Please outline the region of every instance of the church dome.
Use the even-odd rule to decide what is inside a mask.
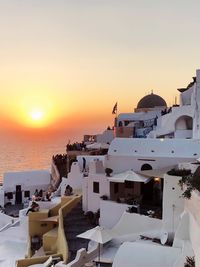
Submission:
[[[167,105],[164,99],[161,97],[155,94],[151,93],[151,94],[145,96],[139,101],[137,105],[137,109],[153,108],[158,107],[167,107]]]

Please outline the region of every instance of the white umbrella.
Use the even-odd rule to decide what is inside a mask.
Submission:
[[[138,174],[131,170],[127,170],[129,171],[125,171],[125,172],[113,175],[111,178],[109,178],[110,181],[119,182],[129,181],[138,182],[142,182],[147,183],[149,180],[149,178],[143,176]]]
[[[77,235],[77,237],[87,239],[89,239],[98,243],[99,245],[99,263],[100,261],[100,244],[103,244],[109,241],[113,238],[110,233],[110,231],[103,228],[103,227],[98,226],[96,227],[91,229],[79,235]]]
[[[92,143],[94,144],[90,144],[86,146],[88,149],[108,149],[109,148],[109,144],[105,143]]]

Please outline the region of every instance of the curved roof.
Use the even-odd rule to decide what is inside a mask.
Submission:
[[[167,107],[167,105],[164,99],[161,97],[155,94],[151,93],[151,94],[145,96],[138,102],[137,109],[147,108],[162,107]]]
[[[161,246],[147,243],[147,241],[143,241],[138,242],[125,242],[121,245],[116,254],[113,263],[112,267],[119,267],[123,266],[130,267],[146,266],[150,267],[159,266],[167,267],[174,266],[174,264],[178,258],[181,254],[181,248],[169,247]]]
[[[142,158],[147,157],[153,158],[158,157],[179,158],[197,159],[200,155],[200,144],[198,140],[192,139],[177,139],[179,138],[170,139],[138,138],[115,138],[111,143],[109,148],[108,155],[111,156],[125,156],[140,157]]]

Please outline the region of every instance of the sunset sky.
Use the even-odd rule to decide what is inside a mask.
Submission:
[[[200,0],[174,0],[165,1],[159,0],[37,0],[0,0],[0,109],[1,115],[0,120],[2,129],[31,129],[37,127],[48,127],[48,129],[75,129],[81,133],[96,132],[112,124],[113,117],[111,113],[114,104],[118,100],[118,112],[131,112],[141,97],[153,91],[163,97],[169,105],[173,104],[175,96],[178,96],[177,88],[186,86],[195,74],[195,70],[200,66],[200,14]]]

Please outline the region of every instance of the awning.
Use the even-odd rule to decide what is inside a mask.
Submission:
[[[136,172],[140,175],[147,177],[152,177],[150,178],[155,177],[164,178],[164,176],[167,172],[176,167],[175,164],[174,166],[170,166],[165,168],[159,169],[148,170],[142,171],[140,171]]]
[[[107,179],[111,182],[113,182],[124,183],[125,181],[140,182],[146,183],[149,182],[150,179],[149,178],[136,173],[137,172],[131,171],[133,170],[129,170],[127,171],[122,173],[116,174],[109,178]]]
[[[147,243],[147,241],[142,241],[144,242],[125,242],[121,245],[116,254],[113,263],[112,267],[119,267],[123,266],[130,267],[142,267],[140,266],[156,267],[160,266],[165,267],[169,267],[174,266],[174,264],[181,255],[181,248],[179,248],[156,245],[152,243]]]
[[[112,234],[112,232],[111,230],[107,230],[99,226],[96,226],[96,227],[89,230],[81,234],[77,235],[77,237],[87,239],[89,239],[98,243],[103,244],[111,240],[114,237],[110,234]]]

